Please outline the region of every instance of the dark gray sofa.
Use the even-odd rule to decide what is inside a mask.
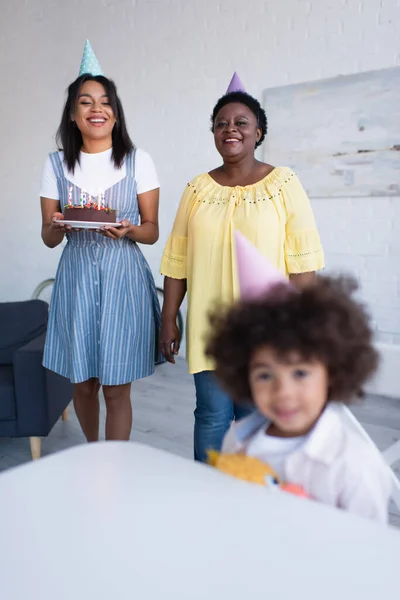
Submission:
[[[42,362],[48,315],[48,305],[39,299],[22,302],[0,303],[0,437],[30,437],[33,458],[40,457],[40,438],[47,436],[56,422],[62,415],[66,416],[66,409],[72,398],[72,385],[68,380],[44,368]]]

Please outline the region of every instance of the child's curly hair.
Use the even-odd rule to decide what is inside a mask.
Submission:
[[[362,393],[362,386],[377,368],[379,360],[372,343],[372,330],[369,317],[363,305],[352,297],[358,286],[354,278],[319,276],[312,284],[301,290],[278,285],[264,297],[256,300],[241,301],[227,310],[217,309],[210,315],[211,332],[205,353],[216,362],[216,374],[223,386],[235,401],[251,401],[249,382],[249,365],[253,352],[261,346],[271,346],[282,358],[295,351],[306,360],[319,360],[327,367],[330,386],[327,399],[349,402]]]

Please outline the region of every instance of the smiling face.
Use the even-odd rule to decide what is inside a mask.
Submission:
[[[112,131],[116,121],[115,116],[105,89],[98,81],[88,80],[82,86],[80,90],[74,112],[74,114],[70,117],[74,120],[82,135],[83,140],[93,141],[98,140],[100,141],[109,140],[111,146],[112,140]]]
[[[263,346],[255,350],[251,358],[249,368],[249,382],[253,401],[260,412],[272,422],[267,433],[280,437],[293,437],[303,435],[309,432],[318,419],[327,402],[329,381],[327,369],[324,364],[316,360],[305,360],[298,354],[294,352],[283,359],[277,355],[271,347]]]
[[[218,151],[225,161],[230,162],[235,162],[250,154],[254,155],[256,142],[261,138],[261,130],[257,125],[256,115],[244,104],[234,102],[223,106],[216,116],[214,123],[214,135],[215,145]]]

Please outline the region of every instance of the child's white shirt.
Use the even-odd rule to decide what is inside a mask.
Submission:
[[[301,485],[310,497],[323,503],[341,508],[353,513],[382,522],[388,522],[388,505],[392,489],[392,480],[390,470],[379,451],[360,436],[350,430],[332,404],[328,404],[312,431],[303,439],[293,438],[297,443],[291,448],[283,442],[283,450],[279,458],[276,443],[272,442],[275,446],[271,452],[271,436],[264,435],[269,423],[260,413],[256,412],[238,422],[234,422],[225,437],[222,448],[223,453],[235,453],[244,452],[262,460],[278,471],[278,475],[290,483]]]
[[[305,444],[306,436],[290,438],[282,438],[266,434],[266,426],[263,424],[248,442],[246,450],[246,454],[264,461],[268,463],[274,470],[281,480],[286,480],[285,467],[286,459],[294,452],[299,450]],[[267,461],[265,457],[269,457]]]

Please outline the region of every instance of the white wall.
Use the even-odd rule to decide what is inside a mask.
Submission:
[[[159,244],[144,250],[159,283],[159,261],[183,188],[189,178],[216,165],[218,161],[209,129],[209,115],[216,100],[225,90],[233,71],[237,70],[250,93],[261,98],[263,88],[400,65],[398,28],[400,4],[397,0],[223,0],[92,0],[63,2],[59,0],[12,1],[1,0],[0,43],[1,96],[0,125],[2,140],[0,151],[0,170],[2,222],[0,237],[0,301],[28,298],[39,281],[54,274],[60,251],[45,249],[40,238],[40,217],[38,197],[40,174],[47,153],[54,148],[54,136],[60,117],[65,88],[77,74],[85,37],[90,39],[105,73],[115,79],[126,110],[129,128],[135,142],[152,154],[158,168],[162,183],[160,219],[161,233]],[[370,270],[383,275],[385,280],[371,279],[369,296],[377,317],[387,322],[388,343],[400,343],[399,305],[395,304],[399,291],[397,262],[382,252],[375,257],[373,268],[362,253],[366,241],[383,248],[390,226],[399,231],[399,205],[392,200],[375,198],[373,210],[365,213],[361,199],[348,201],[345,207],[346,219],[338,219],[338,202],[317,201],[315,209],[330,264]],[[394,253],[400,249],[398,241],[390,250]],[[385,303],[390,295],[391,305]]]

